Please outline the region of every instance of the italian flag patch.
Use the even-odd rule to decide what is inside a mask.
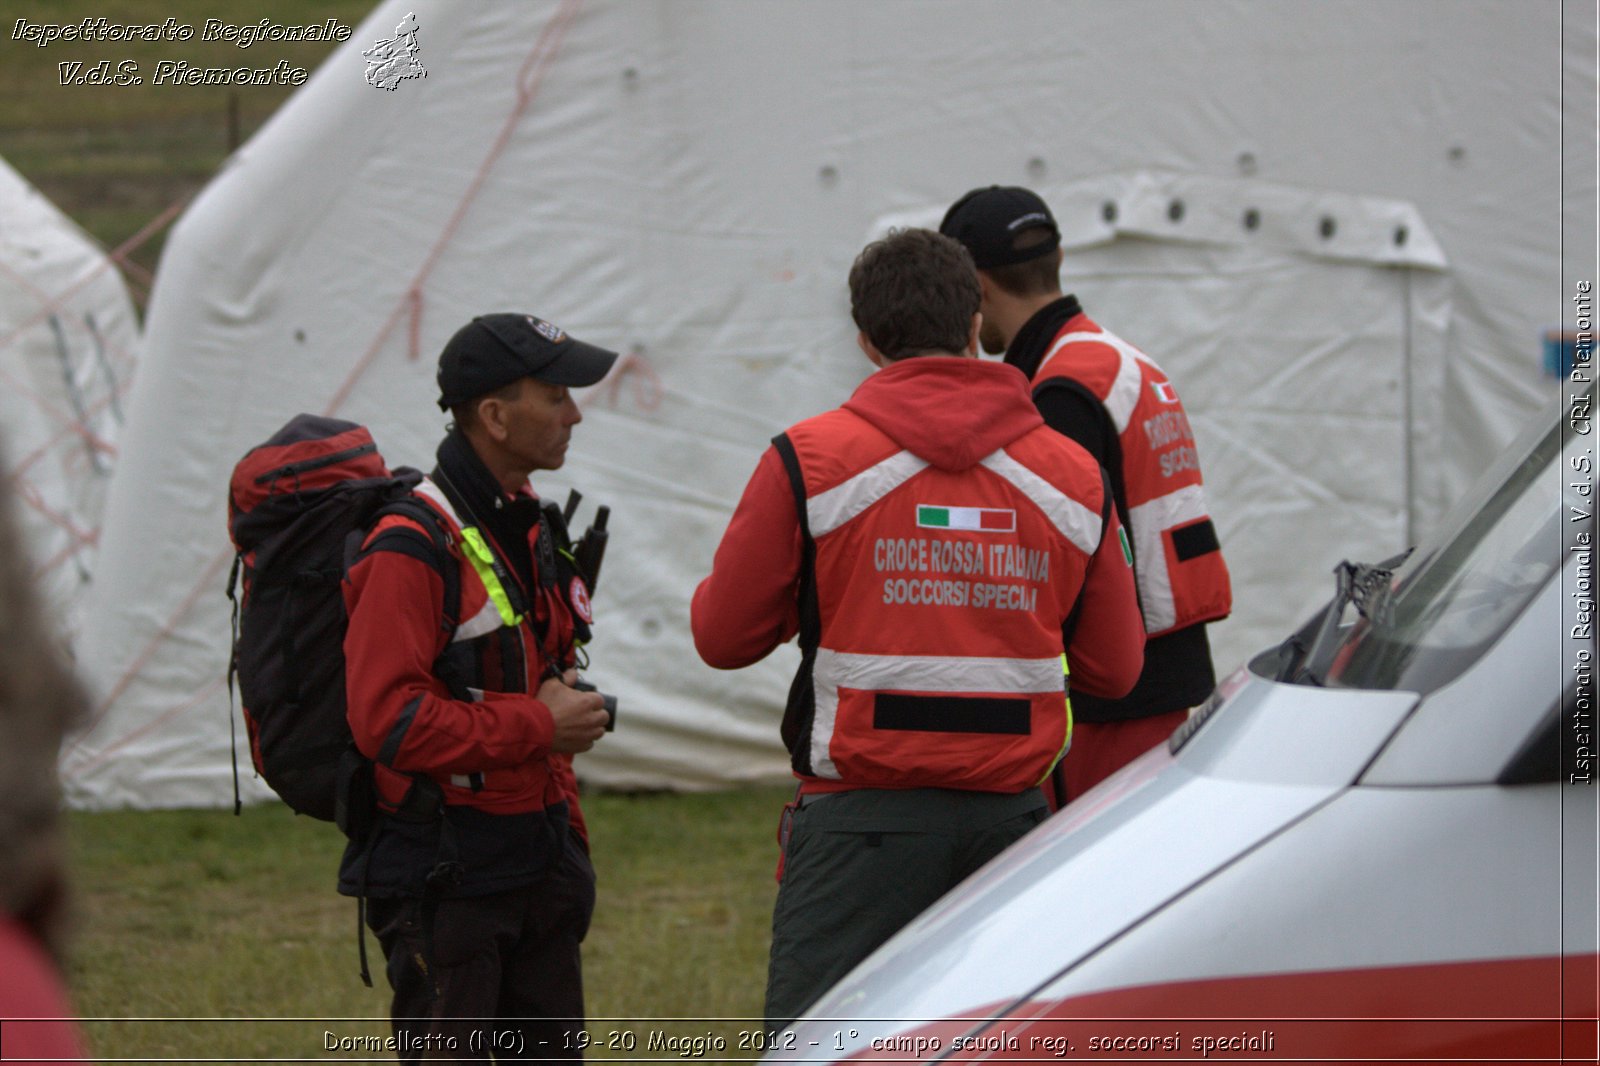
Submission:
[[[1010,509],[917,505],[917,527],[927,528],[1000,533],[1016,531],[1016,512]]]

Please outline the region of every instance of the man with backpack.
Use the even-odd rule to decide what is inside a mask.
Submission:
[[[429,511],[386,511],[367,536],[344,578],[348,625],[344,642],[349,725],[365,763],[344,803],[355,828],[340,871],[340,892],[366,899],[366,919],[385,951],[397,1042],[403,1062],[432,1057],[487,1059],[491,1030],[499,1053],[532,1058],[580,1057],[584,1013],[579,949],[593,910],[594,884],[571,759],[601,738],[609,720],[600,694],[573,687],[589,622],[589,576],[576,571],[558,512],[540,502],[527,479],[533,471],[559,469],[580,414],[568,389],[598,383],[617,357],[530,315],[499,313],[477,317],[452,336],[438,360],[439,404],[454,420],[437,453],[437,466],[413,491]]]

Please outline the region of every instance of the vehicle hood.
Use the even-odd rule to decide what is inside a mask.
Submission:
[[[1326,690],[1270,682],[1242,670],[1226,680],[1170,744],[1157,747],[1055,816],[926,912],[843,979],[794,1026],[796,1046],[781,1058],[803,1058],[821,1048],[839,1058],[876,1053],[873,1041],[928,1030],[926,1019],[949,1019],[937,1027],[946,1037],[978,1029],[1087,960],[1141,921],[1349,787],[1418,701],[1413,693]]]

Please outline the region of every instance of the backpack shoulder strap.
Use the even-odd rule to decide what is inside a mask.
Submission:
[[[374,516],[374,527],[386,516],[394,515],[409,519],[415,525],[391,525],[381,530],[359,549],[352,562],[376,552],[387,551],[409,556],[428,565],[440,574],[444,587],[442,626],[452,633],[460,623],[461,603],[460,573],[452,552],[453,538],[443,518],[434,508],[415,496],[407,495],[386,503]]]

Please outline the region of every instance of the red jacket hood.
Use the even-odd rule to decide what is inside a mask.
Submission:
[[[870,376],[843,406],[872,424],[906,449],[941,470],[958,471],[969,469],[986,457],[1043,423],[1031,399],[1027,377],[1010,365],[957,356],[916,356],[889,365]]]

